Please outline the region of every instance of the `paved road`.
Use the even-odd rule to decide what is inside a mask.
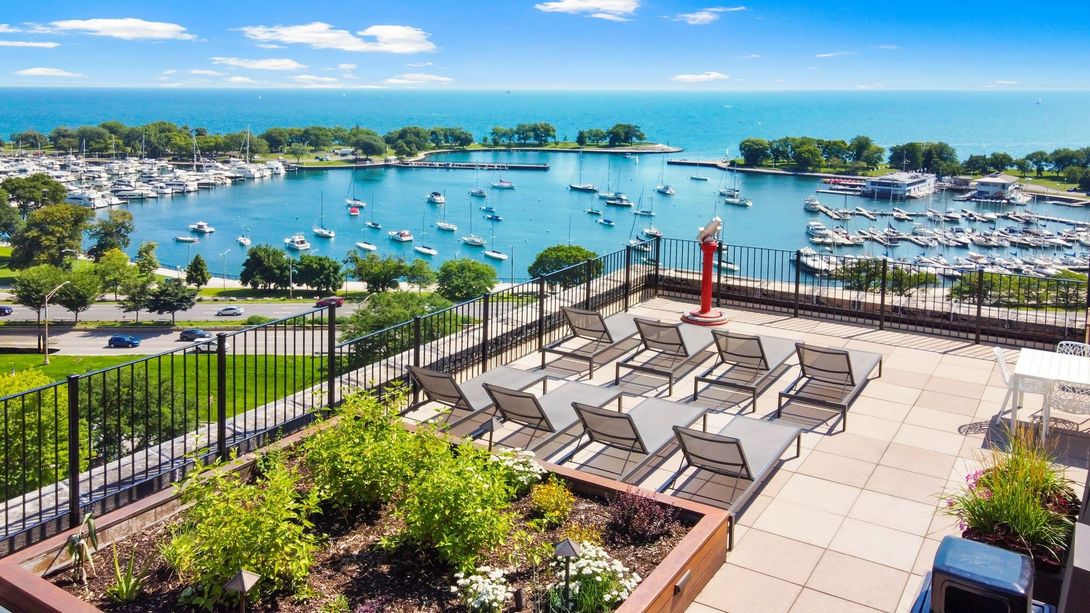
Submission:
[[[179,341],[179,332],[159,328],[139,331],[132,334],[141,340],[141,346],[134,348],[109,348],[106,341],[117,331],[105,329],[72,330],[50,335],[50,345],[54,350],[53,355],[148,355],[192,346],[193,342]],[[290,354],[309,355],[325,351],[325,330],[321,328],[306,328],[300,327],[285,331],[281,329],[253,331],[233,336],[230,342],[236,354],[266,353],[280,355]],[[31,347],[36,346],[36,337],[32,334],[0,334],[0,345]]]
[[[176,314],[177,320],[223,320],[225,324],[238,323],[250,315],[259,315],[274,318],[279,318],[306,312],[314,308],[312,302],[256,303],[241,300],[233,302],[200,302],[188,311],[181,311]],[[80,315],[80,321],[102,321],[133,322],[136,318],[133,313],[124,313],[116,304],[108,303],[96,304]],[[36,315],[33,310],[19,305],[12,305],[14,313],[5,320],[36,322]],[[51,305],[49,311],[51,322],[72,321],[72,314],[59,306]],[[246,313],[240,317],[216,317],[215,312],[228,305],[241,306]],[[140,312],[140,321],[160,320],[169,322],[169,315],[158,315]],[[338,309],[339,315],[354,311],[356,303],[346,302],[344,306]]]

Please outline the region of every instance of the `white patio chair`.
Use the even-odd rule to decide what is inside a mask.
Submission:
[[[1067,414],[1076,415],[1090,415],[1090,388],[1067,383],[1058,382],[1054,386],[1051,397],[1051,409],[1060,411]],[[1060,341],[1055,348],[1057,353],[1090,358],[1090,344],[1072,341]]]
[[[1010,425],[1012,432],[1015,427],[1019,405],[1015,406],[1018,400],[1018,392],[1039,394],[1044,395],[1043,406],[1049,405],[1053,391],[1053,386],[1051,382],[1032,379],[1021,379],[1017,389],[1013,378],[1004,359],[1003,349],[994,346],[993,350],[1001,377],[1008,390],[1001,404],[1002,410],[1000,415],[1007,410],[1008,403],[1012,404],[1011,409]]]

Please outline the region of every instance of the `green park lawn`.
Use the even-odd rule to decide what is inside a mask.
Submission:
[[[14,278],[18,275],[16,272],[10,269],[9,265],[12,249],[10,246],[0,246],[0,286],[9,286]]]

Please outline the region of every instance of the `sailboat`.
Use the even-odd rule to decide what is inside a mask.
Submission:
[[[438,255],[438,251],[432,247],[421,244],[414,246],[414,251],[429,256],[434,256]],[[426,213],[426,209],[422,209],[422,227],[421,236],[423,237],[426,233],[425,229],[426,225],[425,217]]]
[[[662,170],[660,171],[659,184],[655,187],[656,191],[665,195],[674,195],[676,192],[672,186],[664,182],[665,164],[665,156],[663,159]]]
[[[368,228],[379,230],[382,229],[382,225],[374,220],[374,214],[377,207],[377,202],[371,209],[371,219],[365,223]]]
[[[469,190],[469,194],[471,197],[484,198],[488,197],[486,191],[479,186],[479,168],[475,168],[475,184],[473,188]]]
[[[356,241],[355,246],[359,249],[365,251],[375,251],[379,248],[375,245],[366,241]]]
[[[625,196],[624,194],[618,191],[612,191],[611,172],[611,166],[607,160],[607,174],[605,186],[605,190],[599,191],[598,196],[601,199],[612,199]],[[620,184],[620,178],[618,175],[618,187]]]
[[[640,216],[654,217],[655,215],[653,208],[653,197],[650,199],[649,208],[645,210],[642,207],[642,194],[638,205],[636,209],[631,212],[635,215]]]
[[[491,187],[495,189],[499,189],[514,190],[516,186],[511,182],[501,177],[497,182],[491,184]]]
[[[569,184],[569,189],[575,191],[594,193],[598,191],[597,187],[591,183],[583,183],[582,178],[582,170],[583,152],[580,150],[578,165],[578,171],[579,175],[577,183]]]
[[[485,240],[480,236],[473,233],[473,221],[472,205],[470,205],[470,226],[468,235],[462,237],[462,240],[467,246],[480,247],[485,245]]]
[[[731,187],[720,189],[719,193],[724,199],[724,203],[734,205],[747,207],[752,206],[752,200],[742,197],[740,189],[737,184],[738,176],[737,171],[733,171],[733,183]]]
[[[331,229],[326,228],[324,225],[324,191],[321,196],[320,223],[311,229],[316,236],[323,238],[335,238],[335,232]]]
[[[484,256],[495,260],[504,261],[508,259],[508,255],[504,253],[494,249],[488,249],[483,252]],[[495,224],[492,226],[491,241],[494,245]]]
[[[446,210],[444,205],[443,210],[443,219],[436,222],[436,227],[442,231],[453,232],[457,232],[457,226],[454,224],[446,221]]]
[[[350,180],[349,188],[344,201],[346,205],[350,207],[361,208],[366,207],[366,202],[355,197],[354,191],[355,187],[355,170],[353,167]]]

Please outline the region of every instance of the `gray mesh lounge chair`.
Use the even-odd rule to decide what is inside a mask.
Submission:
[[[698,400],[700,383],[715,387],[724,387],[748,392],[752,395],[751,411],[755,411],[758,393],[774,381],[786,371],[785,363],[795,352],[794,341],[770,336],[750,336],[724,330],[712,330],[719,356],[718,361],[697,377],[694,382],[693,401]],[[724,370],[720,368],[725,365],[729,367]]]
[[[574,457],[580,450],[594,443],[617,449],[626,453],[623,465],[616,473],[619,480],[623,481],[638,473],[657,457],[661,458],[665,447],[674,440],[672,428],[676,426],[689,426],[701,419],[706,419],[707,408],[698,406],[678,403],[656,398],[650,398],[642,401],[626,413],[611,411],[576,402],[573,406],[583,426],[583,432],[575,448],[556,463],[562,464]],[[633,454],[643,456],[639,463],[628,469]]]
[[[781,417],[785,401],[791,401],[840,411],[843,422],[843,429],[846,431],[847,411],[869,381],[871,375],[877,367],[877,379],[882,373],[882,355],[876,353],[817,347],[796,342],[796,348],[802,373],[778,396],[777,418]]]
[[[620,383],[621,369],[625,368],[636,371],[666,377],[668,381],[668,395],[672,393],[672,387],[676,377],[694,367],[708,357],[705,351],[714,341],[710,329],[693,325],[667,323],[649,319],[635,318],[634,321],[643,346],[633,355],[616,364],[615,385]],[[653,354],[641,361],[637,360],[644,353]]]
[[[632,316],[624,312],[605,319],[596,311],[565,307],[561,307],[571,333],[561,339],[546,346],[541,349],[541,367],[545,369],[547,354],[551,353],[570,358],[588,361],[589,377],[593,377],[597,359],[608,353],[619,350],[619,345],[634,336],[636,331]]]
[[[457,421],[477,412],[491,408],[493,402],[483,387],[485,383],[492,383],[509,388],[522,390],[541,381],[545,392],[546,374],[540,371],[527,371],[500,365],[459,385],[450,374],[413,366],[407,366],[410,374],[424,392],[425,399],[409,409],[409,411],[427,402],[435,402],[445,405],[451,409],[445,416],[445,422]]]
[[[728,531],[728,549],[733,549],[733,535],[734,515],[749,502],[771,476],[788,447],[794,442],[796,447],[796,459],[800,455],[802,429],[795,427],[745,417],[735,416],[717,434],[676,426],[672,429],[682,450],[683,460],[681,467],[658,491],[666,493],[690,467],[735,479],[729,498],[707,501],[727,510],[732,517]]]
[[[544,448],[556,438],[578,424],[578,419],[571,405],[577,400],[598,406],[603,406],[621,398],[621,391],[577,382],[569,382],[539,398],[527,392],[486,383],[484,387],[494,404],[494,412],[501,421],[519,425],[519,431],[527,430],[530,438],[526,443],[516,445],[533,451]],[[478,420],[473,415],[452,425],[451,429],[455,434],[473,428],[480,430]],[[516,432],[504,439],[508,440],[524,432]]]

